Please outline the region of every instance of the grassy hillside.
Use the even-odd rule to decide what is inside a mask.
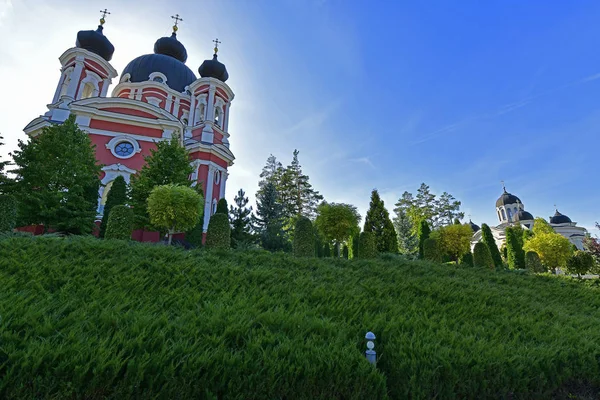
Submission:
[[[0,238],[0,398],[77,398],[262,399],[543,398],[567,396],[570,388],[592,387],[600,383],[600,289],[560,278],[475,270],[394,259],[366,261],[324,260],[298,260],[286,255],[252,252],[210,253],[130,243],[78,238]],[[369,329],[377,334],[378,364],[376,370],[363,359],[364,335]]]

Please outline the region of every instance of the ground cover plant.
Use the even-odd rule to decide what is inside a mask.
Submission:
[[[77,237],[17,237],[8,235],[0,239],[0,398],[32,399],[99,398],[300,399],[507,398],[563,398],[583,386],[593,391],[600,382],[600,295],[600,289],[589,282],[511,271],[504,271],[406,261],[398,255],[369,260],[309,259],[262,251],[189,251],[163,246]],[[377,368],[370,366],[363,357],[365,332],[376,332]]]

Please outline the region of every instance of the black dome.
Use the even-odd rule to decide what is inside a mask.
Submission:
[[[198,71],[201,77],[210,77],[215,78],[223,82],[227,80],[229,76],[227,71],[225,65],[217,60],[217,54],[214,55],[212,60],[205,60],[199,68]]]
[[[473,221],[469,220],[469,224],[474,233],[475,233],[480,230],[480,227],[472,222]]]
[[[519,221],[534,220],[534,218],[532,214],[526,211],[521,209],[513,216],[513,220],[516,221],[514,222]]]
[[[504,192],[496,202],[496,207],[499,207],[505,205],[520,203],[520,199],[516,196],[507,192],[504,188]]]
[[[550,222],[551,224],[555,224],[572,223],[572,221],[568,216],[561,214],[557,209],[554,215],[555,216],[550,217]]]
[[[166,83],[170,88],[179,92],[183,92],[187,86],[196,80],[194,73],[184,64],[180,61],[170,56],[159,54],[149,54],[138,57],[130,62],[123,71],[122,75],[130,73],[130,82],[144,82],[149,80],[149,75],[154,72],[159,72],[165,75],[167,79]]]
[[[176,34],[174,31],[170,37],[163,37],[159,39],[155,42],[154,49],[154,54],[161,54],[165,55],[170,56],[184,63],[186,62],[187,58],[187,52],[183,44],[176,39]]]
[[[115,49],[111,43],[102,33],[103,29],[102,25],[99,25],[97,30],[79,31],[77,35],[76,43],[76,47],[84,49],[97,54],[107,61],[111,60]]]

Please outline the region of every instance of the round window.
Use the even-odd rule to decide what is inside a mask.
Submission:
[[[134,151],[134,147],[133,144],[127,141],[123,141],[118,143],[115,147],[115,154],[116,154],[121,157],[126,157],[132,155]]]
[[[164,82],[163,78],[159,77],[160,76],[155,76],[153,79],[154,82],[163,83],[164,83]]]

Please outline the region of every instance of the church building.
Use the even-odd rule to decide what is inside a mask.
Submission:
[[[76,122],[82,130],[88,133],[95,148],[98,163],[102,165],[101,186],[98,195],[98,219],[102,214],[107,194],[115,178],[122,175],[129,184],[131,176],[141,170],[145,162],[144,157],[149,156],[159,141],[170,140],[176,135],[188,151],[194,171],[190,177],[193,185],[202,184],[205,195],[204,216],[204,230],[208,227],[209,218],[215,211],[218,200],[224,197],[229,167],[233,164],[234,156],[230,149],[228,128],[230,111],[234,93],[226,83],[228,75],[225,65],[217,60],[218,43],[216,39],[213,58],[203,62],[198,69],[199,77],[186,65],[187,50],[177,38],[177,23],[181,20],[177,14],[171,36],[159,38],[154,44],[154,53],[137,56],[125,67],[120,76],[110,63],[115,49],[103,31],[106,9],[97,30],[81,31],[77,34],[75,46],[65,51],[60,57],[61,71],[54,95],[45,114],[31,121],[23,130],[32,138],[41,133],[44,127],[62,123],[73,113],[76,117]],[[114,79],[116,84],[109,95],[109,87]]]
[[[525,229],[533,229],[534,221],[533,215],[525,210],[524,205],[518,197],[507,192],[505,187],[503,192],[496,202],[496,212],[499,223],[496,227],[489,226],[499,249],[506,241],[505,230],[508,226],[520,225]],[[567,216],[562,214],[557,209],[554,215],[548,218],[548,222],[555,232],[560,234],[565,237],[580,250],[583,250],[583,240],[587,232],[585,228],[580,227]],[[482,233],[479,226],[471,222],[470,223],[474,233],[471,243],[472,247],[482,239]]]

